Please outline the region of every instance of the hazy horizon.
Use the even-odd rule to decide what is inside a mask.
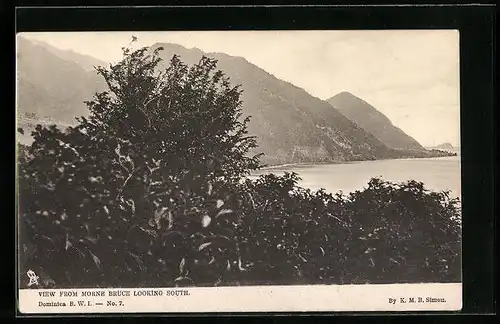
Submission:
[[[137,36],[138,42],[134,46],[149,46],[155,43],[173,43],[189,48],[197,48],[205,52],[220,52],[235,56],[240,56],[279,78],[302,88],[312,95],[324,100],[344,91],[350,92],[366,101],[388,117],[393,123],[424,146],[431,147],[447,142],[460,147],[459,62],[458,32],[451,30],[387,30],[383,31],[243,31],[163,32],[44,32],[19,34],[27,39],[42,41],[58,48],[88,55],[106,62],[114,62],[122,58],[121,47],[129,45],[132,35]]]

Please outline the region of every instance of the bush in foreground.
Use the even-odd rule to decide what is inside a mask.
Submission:
[[[399,282],[460,281],[460,228],[458,203],[446,194],[426,191],[422,184],[413,181],[396,185],[373,178],[367,189],[344,196],[303,189],[297,186],[298,177],[294,173],[283,176],[265,175],[254,181],[246,180],[246,174],[260,167],[258,156],[247,157],[249,150],[255,147],[255,139],[247,134],[246,125],[249,118],[241,120],[240,88],[232,86],[221,71],[216,70],[216,61],[204,57],[195,66],[187,67],[174,55],[167,70],[159,71],[157,51],[150,53],[144,48],[132,52],[125,48],[123,60],[107,69],[97,68],[108,84],[109,91],[97,94],[87,103],[91,113],[89,118],[80,118],[78,126],[61,131],[56,126],[35,128],[33,145],[19,151],[20,274],[32,269],[41,277],[41,287],[78,287],[197,286],[269,284],[333,284]]]
[[[438,193],[426,190],[421,182],[410,181],[403,183],[392,183],[375,178],[370,181],[366,189],[352,193],[346,196],[329,194],[324,191],[311,191],[297,186],[298,176],[292,173],[279,177],[271,174],[262,176],[254,182],[246,181],[247,199],[241,211],[243,219],[238,240],[245,248],[240,247],[240,252],[251,266],[241,277],[245,284],[262,283],[285,284],[342,284],[420,282],[461,282],[460,254],[461,234],[460,216],[458,199],[450,199],[447,192]]]

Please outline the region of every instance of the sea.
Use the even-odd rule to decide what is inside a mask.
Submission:
[[[341,164],[298,164],[268,167],[252,173],[250,177],[255,178],[262,174],[269,173],[281,175],[285,172],[296,172],[301,179],[298,185],[315,190],[322,188],[331,193],[336,193],[340,191],[347,194],[356,190],[361,190],[366,187],[370,179],[374,177],[380,177],[385,180],[396,182],[412,180],[423,182],[427,189],[438,191],[449,190],[452,198],[461,198],[461,178],[460,155],[458,151],[457,156],[436,158],[403,159],[367,161],[352,162]]]

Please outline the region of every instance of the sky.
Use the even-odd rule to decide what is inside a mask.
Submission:
[[[121,48],[128,45],[133,34],[138,38],[137,46],[146,46],[160,42],[180,44],[188,48],[196,47],[206,52],[220,52],[242,57],[277,77],[302,88],[320,99],[327,99],[342,91],[348,91],[365,100],[388,117],[398,127],[425,146],[434,146],[446,142],[458,147],[460,142],[459,63],[459,33],[455,30],[359,30],[355,31],[210,31],[124,32],[62,32],[22,33],[25,38],[43,41],[62,49],[68,49],[109,62],[120,60],[122,56]]]

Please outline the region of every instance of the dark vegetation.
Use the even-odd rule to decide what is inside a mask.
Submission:
[[[165,70],[158,70],[160,47],[151,54],[145,48],[133,51],[124,48],[124,60],[107,68],[96,68],[106,81],[109,90],[97,94],[87,103],[90,113],[88,118],[81,117],[77,126],[61,131],[55,126],[46,127],[38,125],[33,132],[34,141],[31,146],[19,146],[19,255],[20,287],[26,287],[25,273],[31,268],[41,278],[39,287],[93,287],[200,286],[269,284],[342,284],[420,282],[461,282],[460,250],[461,228],[458,201],[450,198],[446,192],[430,192],[420,183],[414,181],[398,184],[372,178],[367,189],[344,196],[297,187],[298,176],[293,173],[280,176],[269,174],[252,181],[245,176],[260,167],[259,156],[249,156],[248,152],[256,147],[256,139],[247,134],[248,118],[241,119],[240,87],[232,85],[222,71],[216,69],[216,61],[205,57],[189,68],[175,55]]]

